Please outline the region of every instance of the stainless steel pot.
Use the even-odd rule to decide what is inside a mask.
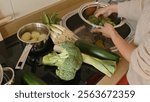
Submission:
[[[3,69],[0,63],[0,85],[1,85],[3,81],[3,85],[11,85],[13,82],[15,75],[14,70],[10,67],[3,67]],[[10,76],[6,74],[8,73],[5,72],[11,72],[11,75]]]
[[[78,13],[81,19],[87,24],[92,27],[101,27],[101,26],[93,24],[86,19],[91,15],[93,15],[97,8],[98,7],[102,8],[107,6],[110,5],[103,2],[89,2],[87,3],[86,3],[80,6]],[[116,16],[118,15],[114,13],[112,14],[108,17],[112,19],[111,20],[116,24],[114,27],[115,28],[121,27],[124,23],[125,25],[125,19],[124,18],[120,18]]]
[[[23,69],[23,67],[27,58],[28,55],[30,51],[35,52],[36,52],[40,51],[46,47],[47,46],[45,46],[48,40],[50,31],[49,32],[49,28],[47,27],[48,26],[41,23],[29,23],[31,24],[27,24],[23,26],[18,30],[17,35],[18,39],[24,44],[26,44],[26,45],[22,54],[18,62],[17,61],[17,65],[16,65],[15,69]],[[42,40],[33,42],[29,41],[25,41],[21,39],[21,36],[26,32],[31,32],[34,31],[38,31],[39,33],[46,34],[46,38]]]

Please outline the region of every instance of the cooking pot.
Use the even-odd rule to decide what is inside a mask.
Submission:
[[[93,15],[94,13],[97,9],[97,7],[100,8],[102,8],[107,6],[110,5],[103,2],[90,2],[86,3],[80,6],[78,13],[80,17],[88,26],[92,27],[96,27],[100,28],[102,26],[94,24],[87,20],[89,16]],[[113,13],[109,16],[107,17],[110,18],[115,24],[114,28],[120,27],[121,26],[125,24],[125,20],[126,19],[117,17],[117,14],[115,13]]]
[[[30,51],[35,52],[37,52],[43,50],[46,46],[47,42],[48,44],[49,34],[50,32],[48,27],[47,26],[47,25],[40,23],[30,23],[28,24],[27,24],[23,26],[18,30],[17,35],[18,39],[24,44],[26,45],[22,54],[18,62],[17,63],[16,67],[14,68],[17,69],[23,69],[23,67],[27,58],[28,55]],[[45,34],[45,38],[41,40],[33,41],[26,41],[22,39],[23,34],[25,34],[27,32],[34,32],[32,31],[36,31],[40,33],[41,34]]]
[[[11,85],[13,82],[15,76],[14,71],[11,67],[4,67],[3,69],[0,63],[0,85],[1,85],[3,81],[3,85]],[[8,72],[11,72],[11,75],[7,75]]]

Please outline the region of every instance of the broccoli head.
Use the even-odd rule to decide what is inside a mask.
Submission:
[[[56,73],[56,75],[60,77],[62,80],[66,80],[66,81],[74,79],[75,76],[77,71],[79,70],[82,64],[82,56],[80,51],[79,48],[74,45],[74,43],[67,41],[64,42],[60,44],[61,50],[61,51],[62,52],[58,53],[54,51],[52,53],[48,53],[50,54],[44,56],[42,62],[43,60],[43,64],[53,66],[57,66]]]

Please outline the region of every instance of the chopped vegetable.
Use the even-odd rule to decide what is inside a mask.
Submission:
[[[89,16],[87,20],[96,25],[102,26],[106,23],[108,23],[114,26],[115,26],[115,23],[113,22],[112,21],[110,18],[102,16],[99,16],[98,18],[93,15],[92,15],[90,16]]]
[[[82,62],[82,56],[78,47],[75,46],[72,42],[66,41],[62,43],[61,42],[60,48],[61,46],[61,52],[59,54],[55,52],[49,53],[49,54],[44,56],[42,61],[43,63],[43,64],[52,66],[56,66],[58,67],[56,71],[56,75],[60,77],[62,80],[66,80],[66,81],[74,79],[75,76],[77,71],[80,69]]]

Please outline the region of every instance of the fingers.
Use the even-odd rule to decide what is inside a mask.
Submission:
[[[112,33],[114,33],[115,30],[114,29],[112,25],[108,23],[105,23],[104,26],[103,26],[99,28],[94,28],[90,31],[93,33],[93,32],[96,33],[100,33],[104,36],[110,38]]]
[[[109,28],[113,28],[113,26],[111,24],[107,23],[105,23],[104,26],[98,27],[100,28],[95,28],[91,29],[91,32],[98,32],[96,33],[101,32],[103,33],[105,31],[109,30]]]
[[[104,26],[98,27],[100,28],[95,28],[91,29],[91,32],[94,33],[94,32],[97,33],[101,33],[99,32],[103,33],[105,29],[108,29],[104,27],[111,25],[107,23],[105,23]]]
[[[99,8],[101,9],[96,10],[94,14],[97,18],[98,17],[101,15],[104,15],[105,11],[104,8]]]
[[[109,6],[108,6],[101,8],[97,9],[94,15],[97,17],[101,15],[105,16],[106,17],[110,15],[111,13],[109,9]]]
[[[101,29],[99,28],[95,28],[91,29],[92,34],[93,33],[97,33],[101,32]]]
[[[94,15],[97,17],[98,17],[104,13],[99,9],[95,11]]]
[[[104,23],[104,27],[114,27],[112,25],[108,23]]]

